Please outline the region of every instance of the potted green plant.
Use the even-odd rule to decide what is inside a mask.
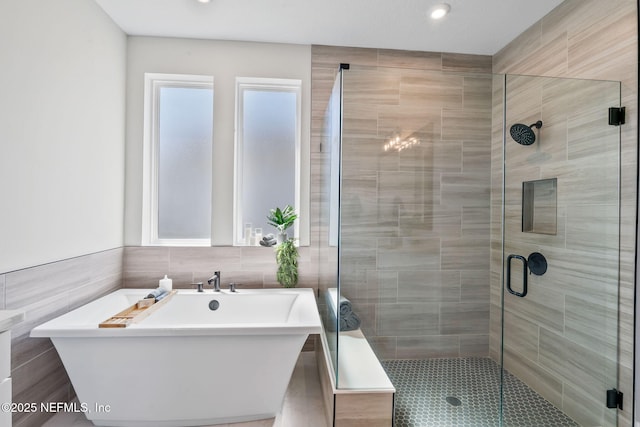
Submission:
[[[293,225],[298,216],[292,206],[287,205],[282,209],[278,208],[272,209],[267,217],[268,223],[273,226],[278,230],[278,246],[276,246],[276,260],[278,265],[277,276],[278,282],[284,287],[295,287],[298,281],[298,251],[295,245],[294,239],[287,236],[286,230]]]
[[[277,274],[276,276],[278,281],[283,287],[288,288],[295,287],[298,281],[298,251],[295,245],[293,238],[289,238],[277,246],[276,247],[276,260],[278,264]]]
[[[287,204],[284,209],[276,208],[270,210],[270,213],[267,217],[268,223],[278,229],[278,243],[281,244],[288,240],[286,229],[292,226],[294,222],[298,217],[293,207]]]

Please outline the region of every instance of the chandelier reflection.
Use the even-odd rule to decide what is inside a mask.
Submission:
[[[411,148],[415,146],[420,144],[422,142],[417,138],[412,136],[408,138],[404,139],[397,135],[388,140],[384,145],[383,148],[385,152],[390,151],[395,151],[400,152]]]

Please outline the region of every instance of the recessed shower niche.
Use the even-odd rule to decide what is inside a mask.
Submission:
[[[546,179],[523,182],[522,195],[522,231],[532,233],[555,235],[557,232],[557,178]]]

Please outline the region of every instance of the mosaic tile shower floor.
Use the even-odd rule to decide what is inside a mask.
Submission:
[[[488,358],[453,358],[449,359],[406,360],[387,360],[382,363],[390,379],[396,388],[395,409],[395,427],[499,427],[499,392],[500,366]],[[514,376],[505,372],[505,414],[503,427],[578,427],[576,423]],[[447,402],[447,397],[456,397],[460,402],[450,399],[453,404]]]

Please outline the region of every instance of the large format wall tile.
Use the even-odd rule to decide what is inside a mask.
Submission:
[[[378,308],[378,323],[377,328],[380,336],[401,336],[424,335],[437,335],[439,332],[438,322],[439,312],[439,305],[435,303],[399,303],[395,304],[380,304]]]
[[[400,83],[400,96],[402,103],[410,105],[415,113],[421,112],[425,109],[445,108],[454,109],[462,109],[463,103],[464,84],[465,80],[462,75],[434,75],[425,73],[422,71],[408,71],[402,73]]]
[[[445,302],[440,304],[440,333],[446,335],[471,335],[475,334],[480,335],[486,334],[489,328],[489,308],[487,304],[483,303],[451,303]]]
[[[452,335],[425,335],[421,336],[397,336],[397,342],[396,359],[421,359],[432,358],[457,357],[460,353],[460,336]],[[471,352],[476,350],[477,347],[473,346],[472,348],[465,349]]]
[[[206,282],[217,271],[221,272],[222,283],[225,288],[233,281],[240,288],[263,288],[280,286],[276,279],[277,264],[275,258],[274,248],[257,247],[171,247],[167,248],[147,247],[124,247],[124,266],[123,275],[125,287],[140,288],[153,288],[158,286],[158,281],[166,274],[172,279],[174,288],[193,288],[195,282]],[[297,286],[316,288],[318,278],[315,261],[311,257],[311,248],[301,247],[299,251],[299,281]]]
[[[555,373],[559,379],[585,390],[590,396],[605,396],[606,392],[607,377],[616,374],[616,361],[607,361],[597,348],[588,349],[569,340],[559,334],[541,329],[539,340],[539,363],[548,370]],[[601,393],[590,393],[594,389],[599,390]]]
[[[442,238],[447,237],[452,238],[461,237],[462,229],[462,209],[458,206],[450,206],[439,204],[406,204],[397,207],[399,224],[398,237],[419,237],[423,238],[436,237]]]
[[[490,272],[485,268],[478,270],[465,270],[460,272],[460,281],[461,289],[460,302],[484,302],[488,304],[490,300]]]
[[[439,70],[442,66],[442,54],[437,52],[404,51],[385,49],[377,49],[377,63],[373,64],[383,67],[422,69]],[[335,48],[333,48],[332,57],[335,58]],[[321,50],[321,46],[316,47]]]
[[[51,348],[27,363],[12,370],[13,402],[27,404],[34,402],[67,402],[73,397],[71,385],[63,365],[55,349]],[[39,411],[32,412],[21,411],[14,413],[13,426],[36,426],[41,425],[53,414]]]
[[[485,207],[489,207],[489,178],[482,175],[467,173],[459,174],[442,174],[440,183],[441,193],[441,203],[448,206]]]
[[[395,239],[391,238],[386,238],[378,240],[377,261],[377,265],[379,269],[406,270],[432,270],[439,267],[440,257],[439,239],[432,239],[412,238],[408,237]]]
[[[435,270],[433,271],[398,271],[397,300],[401,302],[460,302],[461,296],[460,272],[452,271]]]
[[[485,56],[451,53],[442,53],[442,69],[446,71],[457,71],[485,73],[490,73],[492,60],[490,56]]]
[[[503,355],[504,359],[504,368],[519,378],[538,393],[543,396],[557,407],[562,409],[563,393],[563,386],[562,381],[557,378],[556,374],[551,372],[528,357],[519,354],[515,354],[510,346],[505,346]]]
[[[477,271],[488,270],[489,256],[488,238],[481,239],[475,238],[463,238],[459,239],[443,239],[441,243],[441,268],[444,270],[473,270]]]
[[[8,273],[6,277],[6,290],[5,301],[7,309],[20,308],[33,302],[52,297],[58,297],[65,292],[80,287],[90,280],[89,261],[88,257],[79,257]]]

